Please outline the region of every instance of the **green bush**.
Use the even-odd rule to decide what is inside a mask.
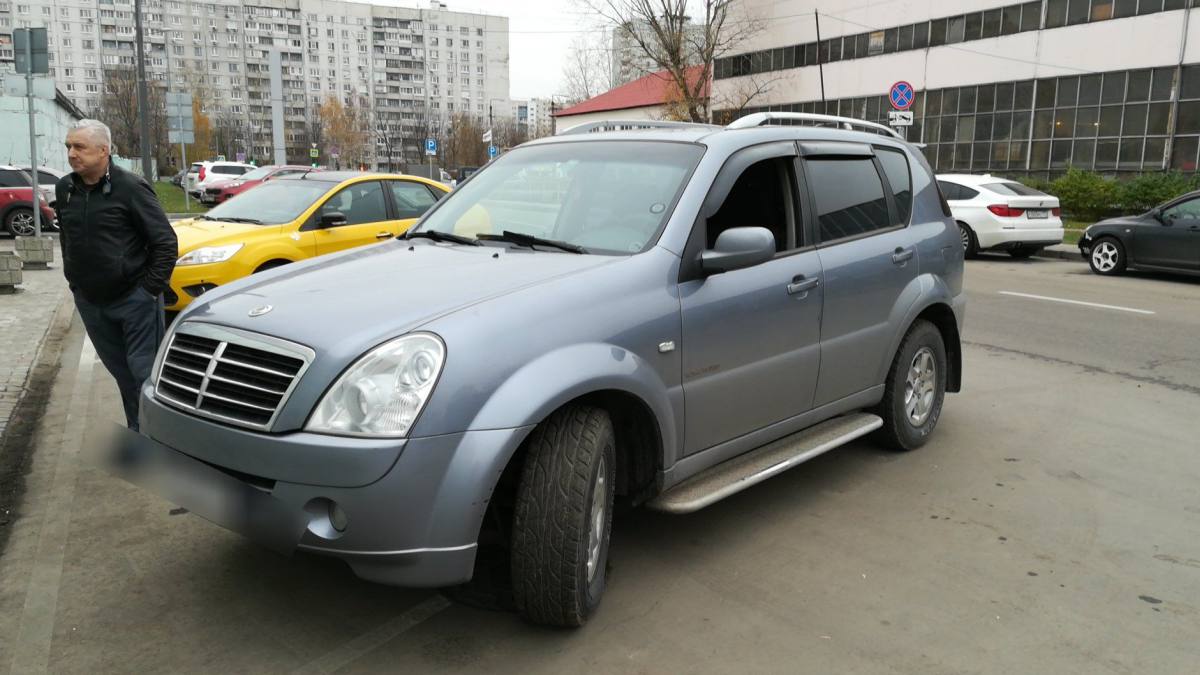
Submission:
[[[1119,205],[1119,190],[1115,181],[1105,178],[1094,172],[1070,168],[1066,174],[1052,181],[1044,191],[1059,198],[1061,207],[1075,218],[1083,220],[1097,220],[1104,217]]]
[[[1140,175],[1118,184],[1117,193],[1117,201],[1126,213],[1144,212],[1155,206],[1197,188],[1196,175],[1189,176],[1175,172],[1168,173],[1149,173]]]
[[[1067,173],[1050,182],[1036,177],[1022,177],[1017,180],[1028,186],[1058,197],[1065,214],[1074,220],[1093,221],[1124,214],[1142,213],[1153,207],[1190,191],[1200,189],[1200,175],[1174,172],[1142,174],[1132,178],[1119,180],[1105,177],[1095,172],[1069,168]]]

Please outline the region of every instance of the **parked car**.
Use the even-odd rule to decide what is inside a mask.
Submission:
[[[184,168],[177,172],[171,179],[171,183],[178,187],[183,188],[188,169]]]
[[[1015,258],[1028,258],[1047,246],[1062,243],[1064,234],[1059,199],[1018,182],[989,175],[944,174],[937,177],[938,184],[958,224],[961,242],[967,258],[974,258],[980,251],[995,250],[1006,251]]]
[[[175,222],[180,255],[165,296],[166,310],[182,311],[195,297],[250,274],[300,260],[381,241],[404,233],[447,189],[434,181],[412,176],[366,174],[354,172],[318,172],[277,178],[235,199],[222,203],[201,216]]]
[[[200,199],[204,188],[210,183],[221,180],[227,180],[244,174],[255,169],[253,165],[235,162],[222,162],[196,162],[191,164],[185,177],[186,188],[189,194],[196,199]]]
[[[0,221],[5,231],[14,236],[33,236],[36,232],[33,214],[35,201],[41,210],[41,226],[44,232],[57,230],[56,214],[39,189],[36,194],[31,185],[31,178],[26,172],[14,166],[0,165]]]
[[[222,203],[230,198],[266,181],[288,175],[302,174],[314,171],[311,166],[291,165],[269,165],[254,169],[234,179],[215,181],[205,187],[201,199],[202,203],[209,204],[217,204]]]
[[[197,298],[174,322],[141,397],[143,445],[190,486],[171,498],[203,516],[277,546],[342,558],[364,579],[393,585],[447,587],[452,596],[513,607],[532,622],[577,627],[594,612],[605,588],[614,499],[675,513],[695,511],[867,433],[895,450],[913,450],[928,441],[942,413],[944,393],[960,389],[963,259],[956,226],[922,154],[879,124],[795,113],[758,113],[722,127],[646,121],[635,131],[585,133],[587,126],[511,149],[444,198],[403,239],[300,263],[219,288]],[[337,173],[276,180],[212,211],[259,206],[255,218],[299,186],[338,180]],[[235,255],[245,231],[228,222],[197,222],[194,227],[231,232],[202,259]],[[226,494],[251,510],[209,508],[186,496],[197,493]],[[844,124],[860,129],[761,125],[775,119]]]
[[[1103,275],[1118,275],[1131,268],[1200,274],[1200,191],[1195,191],[1167,202],[1145,213],[1104,220],[1088,227],[1078,243],[1081,253],[1095,273]]]
[[[60,179],[70,173],[43,166],[38,169],[37,173],[39,186],[46,200],[53,209],[56,199],[56,195],[55,186]],[[23,166],[19,168],[28,174],[32,172],[32,166]]]

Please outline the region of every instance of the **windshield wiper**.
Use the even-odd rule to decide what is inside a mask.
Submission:
[[[224,217],[222,218],[209,218],[207,219],[222,221],[240,223],[262,225],[263,221],[251,218],[235,217]]]
[[[580,254],[584,254],[588,252],[585,248],[568,242],[546,239],[523,233],[505,230],[502,234],[479,234],[477,239],[492,241],[505,241],[532,248],[536,246],[545,246],[557,248],[564,251]]]
[[[477,240],[459,235],[433,230],[414,231],[410,231],[403,236],[405,240],[417,238],[427,238],[437,242],[448,242],[473,246],[481,246],[482,244]]]

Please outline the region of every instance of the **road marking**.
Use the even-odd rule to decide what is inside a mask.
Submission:
[[[30,575],[10,672],[15,673],[38,673],[47,671],[49,660],[59,592],[78,473],[78,456],[84,433],[96,354],[92,343],[85,336],[71,394],[65,433],[61,440],[49,497],[41,520],[35,557]]]
[[[340,669],[422,623],[450,606],[450,602],[438,594],[409,609],[380,626],[358,637],[293,671],[294,674],[332,673]]]
[[[1022,293],[1005,291],[999,291],[998,293],[1004,295],[1049,301],[1106,309],[1129,312],[1146,315],[1153,315],[1157,312],[1126,307],[1066,299]]]

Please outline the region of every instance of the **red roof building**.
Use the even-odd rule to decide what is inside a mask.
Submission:
[[[558,111],[554,114],[556,131],[589,122],[613,119],[648,120],[661,118],[666,109],[667,104],[680,98],[673,80],[667,71],[660,71],[643,77],[567,108]],[[693,66],[686,71],[689,88],[694,87],[701,74],[702,66]],[[707,97],[711,82],[705,84],[703,94]]]

